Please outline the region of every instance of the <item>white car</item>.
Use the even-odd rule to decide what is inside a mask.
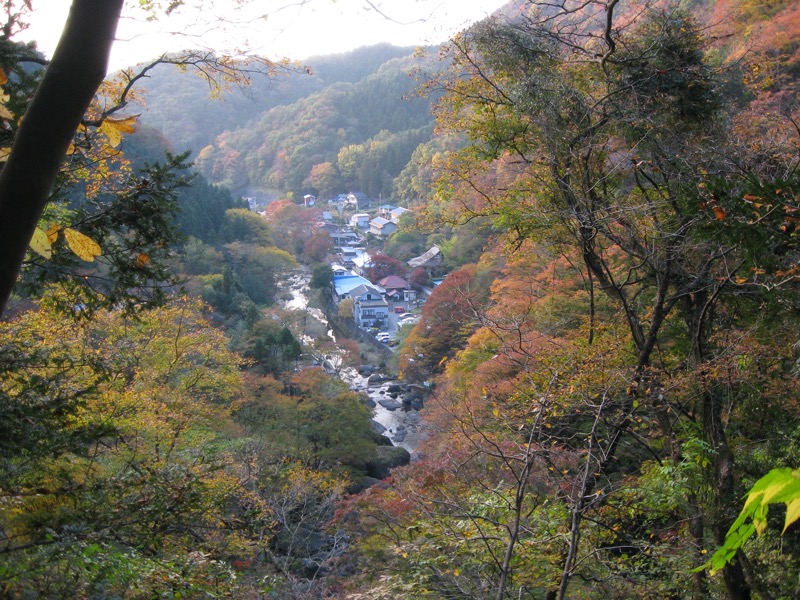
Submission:
[[[375,335],[375,336],[377,340],[383,342],[383,343],[387,343],[391,338],[390,334],[386,332],[380,332]]]

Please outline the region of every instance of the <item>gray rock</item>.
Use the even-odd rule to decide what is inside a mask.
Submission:
[[[380,480],[373,477],[366,476],[362,476],[355,481],[346,489],[349,494],[357,494],[373,486],[378,485],[383,485]]]
[[[423,408],[424,404],[424,399],[422,395],[416,392],[412,391],[403,398],[403,402],[408,406],[414,410],[419,410]]]
[[[321,576],[325,570],[323,566],[315,561],[309,558],[305,558],[301,561],[303,566],[302,571],[305,577],[312,578],[317,576]]]
[[[380,423],[374,420],[371,421],[372,430],[379,434],[383,434],[386,430],[386,428]]]
[[[410,460],[410,453],[403,448],[394,446],[381,446],[376,449],[375,458],[367,462],[367,472],[368,476],[380,479],[387,478],[392,468],[409,464]]]
[[[396,400],[389,398],[382,398],[378,400],[378,403],[386,409],[390,411],[394,411],[402,407],[402,403]]]
[[[414,411],[409,411],[406,415],[405,421],[406,425],[417,425],[421,422],[421,418],[418,412]]]

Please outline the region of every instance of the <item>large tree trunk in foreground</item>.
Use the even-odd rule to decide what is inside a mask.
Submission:
[[[74,0],[62,35],[51,62],[19,128],[10,156],[0,175],[0,315],[4,309],[20,271],[28,245],[46,204],[60,167],[74,134],[94,95],[105,77],[110,53],[124,0]]]

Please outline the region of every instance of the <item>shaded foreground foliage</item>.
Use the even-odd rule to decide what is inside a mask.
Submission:
[[[350,480],[361,473],[374,447],[367,408],[347,387],[316,370],[296,374],[287,390],[275,378],[243,377],[241,357],[228,350],[225,336],[207,322],[200,305],[182,299],[131,320],[119,312],[99,312],[92,321],[70,321],[45,305],[6,324],[0,332],[2,355],[2,458],[0,474],[0,583],[4,596],[23,596],[30,593],[62,598],[79,596],[248,595],[259,589],[284,589],[288,582],[309,577],[301,562],[313,555],[317,565],[342,553],[342,541],[321,531]]]

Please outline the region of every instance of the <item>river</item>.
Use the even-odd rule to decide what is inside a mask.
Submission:
[[[381,378],[380,382],[374,381],[379,378],[374,376],[370,385],[370,378],[359,374],[355,368],[342,368],[339,373],[341,378],[352,390],[366,394],[374,404],[373,419],[378,425],[376,429],[381,430],[382,434],[389,438],[395,446],[403,447],[411,453],[413,457],[422,435],[422,422],[419,412],[408,408],[403,402],[403,393],[398,381],[389,378],[385,375],[378,372],[372,372]],[[322,310],[308,306],[309,276],[304,271],[292,275],[282,284],[280,296],[282,308],[292,311],[301,311],[324,325],[327,330],[327,334],[336,344],[336,338]],[[301,342],[309,348],[314,340],[304,332],[298,336]]]

